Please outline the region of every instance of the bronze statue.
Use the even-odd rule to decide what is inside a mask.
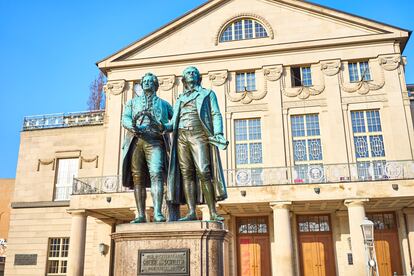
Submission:
[[[125,139],[123,146],[123,164],[122,169],[123,175],[122,179],[123,185],[134,189],[134,193],[138,215],[131,223],[139,223],[146,222],[145,211],[146,191],[146,187],[151,187],[151,194],[153,199],[154,211],[154,222],[162,222],[166,220],[161,211],[164,187],[164,182],[168,165],[167,154],[168,138],[164,133],[164,125],[168,123],[172,116],[172,108],[170,104],[156,96],[159,85],[157,77],[151,73],[147,73],[142,79],[141,84],[143,91],[142,95],[137,96],[127,102],[122,117],[122,126],[128,130]]]
[[[182,193],[184,193],[186,203],[188,207],[188,214],[179,220],[183,221],[196,220],[196,211],[197,195],[201,194],[197,188],[201,187],[203,197],[209,208],[211,220],[220,221],[224,218],[217,214],[216,207],[216,202],[228,198],[218,148],[226,150],[228,143],[223,135],[223,123],[216,96],[214,92],[201,86],[201,76],[197,68],[189,67],[183,71],[182,81],[184,85],[184,91],[177,100],[174,106],[174,114],[170,123],[165,125],[166,129],[173,132],[173,138],[170,158],[167,188],[167,201],[171,204],[182,204]],[[201,182],[197,186],[197,180]]]

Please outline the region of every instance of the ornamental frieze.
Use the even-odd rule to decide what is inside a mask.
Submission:
[[[208,73],[208,77],[214,86],[220,86],[224,84],[227,81],[228,77],[228,72],[227,70],[223,70],[221,71],[213,71]]]
[[[337,75],[340,71],[341,67],[341,61],[339,60],[335,60],[331,61],[321,61],[320,65],[321,67],[322,72],[327,76],[333,76]]]
[[[398,55],[393,54],[391,55],[386,55],[380,56],[378,57],[378,61],[382,68],[387,71],[391,71],[395,70],[399,68],[402,62],[402,60],[401,55],[397,54]]]
[[[108,82],[104,87],[104,91],[113,95],[119,95],[124,92],[125,87],[126,85],[126,81],[124,80],[110,80],[112,81],[108,81]]]
[[[281,65],[277,65],[273,66],[264,66],[263,69],[264,75],[267,81],[276,81],[280,79],[283,73],[283,66]]]
[[[165,91],[169,91],[170,90],[174,87],[176,81],[176,77],[175,75],[172,75],[168,76],[164,76],[158,77],[159,85],[161,90]]]
[[[376,79],[376,83],[372,80],[365,80],[363,79],[357,82],[347,83],[345,83],[343,76],[343,74],[340,74],[339,81],[340,86],[342,90],[343,91],[347,93],[354,93],[356,92],[361,95],[365,95],[369,93],[370,91],[374,91],[379,90],[384,87],[385,84],[384,71],[382,70],[379,71],[381,72],[379,76],[374,76],[373,74],[373,79]]]

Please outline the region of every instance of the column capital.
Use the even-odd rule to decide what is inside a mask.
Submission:
[[[74,216],[87,216],[88,214],[87,210],[83,209],[67,209],[66,212],[71,215]]]
[[[290,210],[292,203],[291,201],[274,201],[269,203],[270,207],[274,210],[279,209],[285,209]]]
[[[354,199],[347,199],[344,201],[344,205],[348,207],[360,206],[364,206],[365,203],[369,201],[369,199],[367,198],[356,198]]]

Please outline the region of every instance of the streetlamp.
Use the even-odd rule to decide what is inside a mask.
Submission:
[[[374,239],[374,223],[367,218],[365,217],[361,225],[361,228],[363,235],[365,247],[366,256],[366,260],[368,276],[379,276],[379,273],[376,258]]]

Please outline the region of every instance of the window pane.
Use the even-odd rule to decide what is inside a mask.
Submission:
[[[255,73],[253,72],[249,73],[246,73],[247,79],[247,89],[248,91],[252,91],[256,90],[255,77]]]
[[[251,181],[252,185],[263,185],[263,169],[251,169]]]
[[[300,67],[291,68],[292,88],[293,87],[295,87],[302,86],[302,82],[301,73]]]
[[[319,136],[320,134],[319,119],[317,114],[312,114],[310,115],[306,115],[306,119],[307,135],[310,136]]]
[[[359,80],[358,68],[358,64],[356,63],[349,63],[348,65],[350,78],[350,82],[358,82]]]
[[[233,25],[231,24],[232,25],[228,26],[222,34],[220,41],[222,42],[234,40],[233,39],[232,29],[233,31]]]
[[[236,73],[236,91],[239,92],[244,92],[247,87],[245,87],[245,80],[246,74],[244,73]]]
[[[291,116],[291,120],[292,136],[295,137],[304,137],[305,135],[304,120],[304,116]]]
[[[249,140],[260,140],[261,138],[261,124],[260,119],[252,119],[250,120],[249,121]]]
[[[253,38],[253,21],[251,20],[244,20],[245,32],[245,39],[249,39]]]
[[[236,164],[248,164],[248,145],[246,144],[236,144]]]
[[[251,143],[250,146],[250,163],[253,164],[258,164],[262,163],[262,143]]]
[[[311,67],[303,67],[302,70],[302,82],[303,86],[312,86]]]
[[[255,32],[256,38],[268,37],[266,36],[268,36],[266,31],[265,29],[260,23],[256,22],[255,23]]]
[[[306,140],[295,140],[297,141],[293,141],[294,159],[296,161],[305,161],[307,160],[306,151]]]
[[[353,111],[352,113],[351,111],[351,116],[353,131],[355,133],[362,133],[366,132],[365,124],[364,119],[364,112],[362,111]]]
[[[366,111],[367,121],[368,127],[368,131],[371,132],[380,132],[382,131],[381,126],[379,111],[377,110],[369,110],[371,111]]]
[[[384,157],[385,155],[385,151],[383,141],[383,136],[381,135],[373,135],[369,137],[370,141],[371,151],[371,156],[374,157]]]
[[[322,160],[322,155],[321,140],[319,139],[309,139],[308,142],[308,148],[309,156],[309,160]]]
[[[367,61],[365,62],[360,62],[360,70],[361,78],[366,81],[370,81],[371,80],[371,76],[368,62]]]
[[[247,136],[247,120],[235,120],[235,135],[236,141],[244,141],[248,139]]]
[[[242,21],[242,20],[235,22],[234,25],[234,30],[235,40],[242,40],[243,38]]]
[[[358,136],[354,137],[354,144],[357,158],[365,158],[369,157],[369,150],[366,136]]]

